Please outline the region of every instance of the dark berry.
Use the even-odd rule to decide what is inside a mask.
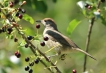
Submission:
[[[19,40],[16,38],[14,38],[14,42],[17,42]]]
[[[12,27],[9,27],[7,30],[10,32],[14,31],[13,30]]]
[[[29,66],[26,66],[25,69],[25,71],[28,71],[29,70]]]
[[[21,56],[20,52],[19,55],[18,53],[16,57],[18,58],[22,57]]]
[[[40,24],[36,24],[36,28],[39,29],[40,28]]]
[[[31,59],[28,57],[26,57],[25,60],[27,62]]]
[[[19,15],[18,11],[16,14],[17,18]]]
[[[31,69],[30,68],[29,73],[33,73],[33,70]]]
[[[29,66],[33,66],[34,64],[34,62],[31,62],[30,61]]]
[[[34,38],[31,36],[27,36],[28,41],[29,40],[32,40]]]
[[[21,14],[20,13],[18,17],[21,19],[22,19],[23,15]]]
[[[11,32],[9,31],[7,31],[7,34],[11,34]]]
[[[26,13],[26,10],[24,9],[20,10],[23,12],[21,13]]]
[[[19,52],[17,51],[16,51],[15,54],[16,57]]]
[[[7,33],[10,34],[11,34],[12,30],[13,31],[12,27],[10,27],[7,29]]]
[[[1,34],[3,32],[1,28],[0,31]]]
[[[13,7],[13,4],[9,4],[10,7]]]
[[[75,69],[72,70],[73,73],[77,73]]]
[[[9,2],[9,6],[12,7],[13,7],[14,3],[13,2]]]
[[[45,42],[41,42],[40,44],[41,46],[45,46]]]
[[[105,0],[101,0],[101,2],[105,2]]]
[[[43,38],[45,41],[48,41],[49,38],[46,36]]]
[[[87,9],[89,5],[90,6],[89,4],[85,4],[85,6]]]
[[[16,50],[15,55],[18,59],[19,58],[21,57],[21,54],[17,51]]]
[[[90,9],[93,7],[89,6],[86,8]]]
[[[21,11],[21,8],[18,8],[18,11]]]
[[[25,48],[28,48],[28,44],[25,44]]]
[[[37,59],[34,61],[37,65],[39,63],[39,59]]]

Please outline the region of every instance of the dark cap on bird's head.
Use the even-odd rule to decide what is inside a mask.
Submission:
[[[57,26],[53,19],[49,18],[45,18],[41,20],[40,20],[35,21],[38,22],[42,23],[45,27],[49,27],[54,29],[57,30]]]

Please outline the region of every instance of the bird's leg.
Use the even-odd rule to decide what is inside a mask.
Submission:
[[[57,45],[51,48],[44,53],[46,53],[50,52],[50,51],[59,46],[60,45]]]
[[[52,57],[58,56],[58,53],[53,55],[48,56],[49,59]]]
[[[54,49],[54,47],[51,48],[44,53],[47,53]]]

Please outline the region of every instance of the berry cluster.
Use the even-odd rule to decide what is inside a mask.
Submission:
[[[27,62],[29,62],[29,66],[27,66],[25,67],[25,71],[28,71],[29,73],[33,73],[32,66],[34,66],[34,63],[37,64],[39,63],[39,58],[35,59],[35,60],[30,62],[31,57],[30,59],[30,57],[26,57],[25,60]]]
[[[21,19],[23,18],[23,15],[21,13],[26,13],[26,10],[24,9],[19,8],[17,10],[16,16]],[[20,12],[22,12],[20,13]]]
[[[15,9],[16,15],[18,18],[22,19],[23,18],[23,15],[21,13],[26,13],[26,10],[25,9],[21,9],[21,8],[23,5],[26,4],[26,1],[23,1],[22,4],[19,6],[19,8]],[[12,2],[13,1],[9,2],[9,7],[11,7],[12,8],[15,5],[15,2]],[[11,14],[12,14],[12,11]],[[20,13],[20,12],[22,12]]]
[[[41,46],[45,46],[45,42],[44,41],[48,41],[49,38],[46,36],[42,39],[45,40],[41,42],[40,44]],[[36,28],[39,29],[40,28],[40,24],[36,24]]]
[[[13,27],[8,25],[4,25],[1,29],[0,27],[0,33],[4,32],[8,32],[6,33],[11,34],[12,30],[13,32]]]
[[[24,9],[19,8],[17,10],[16,16],[21,19],[23,18],[23,15],[21,13],[26,13],[26,10]],[[22,12],[20,13],[20,12]]]
[[[49,38],[46,36],[45,35],[43,39],[45,40],[42,42],[40,44],[41,46],[45,46],[45,42],[44,41],[47,41],[48,41]]]
[[[25,67],[25,71],[29,71],[29,73],[33,73],[33,70],[29,68],[31,67],[27,66]]]

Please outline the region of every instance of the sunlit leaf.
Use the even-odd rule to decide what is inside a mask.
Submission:
[[[34,24],[34,19],[30,16],[26,14],[24,14],[23,17],[23,19],[31,23],[32,24]]]
[[[80,8],[83,9],[85,8],[85,4],[87,4],[83,1],[79,1],[78,3],[77,1],[77,6],[78,4]]]
[[[76,27],[81,21],[79,21],[75,19],[70,22],[68,27],[67,28],[67,33],[70,34],[73,32]]]

